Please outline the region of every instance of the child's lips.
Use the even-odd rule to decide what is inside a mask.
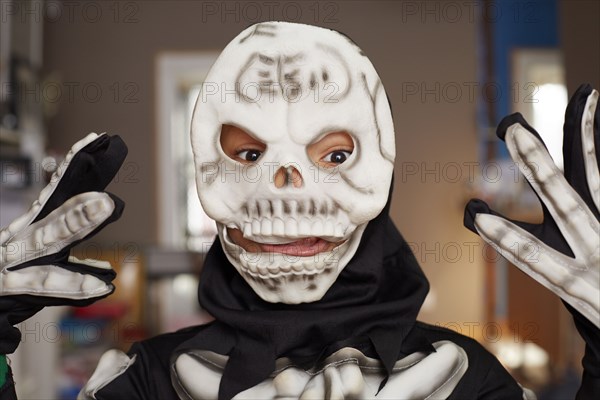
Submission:
[[[314,255],[328,250],[332,243],[317,237],[310,237],[306,238],[303,238],[290,243],[282,244],[259,244],[262,252],[273,253],[279,253],[293,256],[306,257]]]
[[[245,238],[240,230],[235,228],[227,228],[228,234],[232,241],[240,246],[245,250],[252,253],[262,252],[263,253],[276,253],[299,257],[309,257],[314,255],[332,250],[345,241],[334,242],[318,237],[309,237],[301,238],[284,243],[262,243]]]

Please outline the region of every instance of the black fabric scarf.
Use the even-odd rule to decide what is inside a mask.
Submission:
[[[192,339],[180,345],[173,354],[173,358],[192,349],[208,350],[230,356],[220,383],[219,400],[230,399],[239,393],[260,383],[274,371],[276,358],[287,357],[300,367],[309,368],[342,347],[353,347],[381,360],[389,375],[394,364],[402,355],[417,351],[434,352],[432,344],[407,336],[414,325],[416,317],[430,287],[407,243],[398,231],[388,215],[390,201],[386,207],[366,228],[357,252],[322,299],[318,302],[295,305],[266,302],[260,299],[229,262],[218,239],[208,253],[200,279],[199,292],[200,305],[217,319]],[[387,378],[381,384],[380,389],[386,384]]]

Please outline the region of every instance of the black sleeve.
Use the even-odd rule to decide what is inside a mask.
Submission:
[[[0,387],[0,400],[17,400],[14,381],[12,377],[12,373],[10,367],[8,366],[4,377],[2,377],[3,383]],[[1,354],[0,357],[4,357]]]
[[[413,333],[420,335],[424,335],[430,343],[442,340],[448,340],[459,346],[466,352],[468,359],[468,368],[458,384],[447,400],[463,400],[467,399],[488,400],[523,400],[523,389],[502,365],[496,357],[475,340],[471,338],[445,328],[417,322]]]
[[[157,358],[152,349],[143,343],[135,343],[128,353],[129,357],[135,357],[135,362],[121,374],[101,389],[96,394],[96,400],[118,400],[122,399],[133,400],[163,400],[178,399],[171,385],[168,365]]]
[[[573,316],[576,327],[586,344],[585,349],[585,353],[582,362],[584,370],[581,385],[576,397],[577,400],[586,400],[596,398],[600,391],[600,330],[567,303],[564,303]]]
[[[494,358],[486,374],[482,378],[478,393],[476,399],[489,400],[496,399],[500,400],[509,399],[515,399],[523,400],[523,390],[498,360]]]
[[[171,358],[173,351],[177,346],[197,333],[203,327],[190,327],[177,332],[161,335],[138,343],[134,343],[128,353],[129,357],[135,357],[135,362],[121,374],[96,393],[96,400],[180,400],[171,383]]]
[[[95,398],[98,400],[114,400],[119,399],[142,400],[146,399],[150,400],[155,397],[151,397],[148,388],[151,382],[149,379],[148,372],[146,367],[148,363],[146,359],[145,352],[141,350],[139,344],[135,343],[132,347],[128,354],[130,358],[135,357],[134,363],[127,368],[123,373],[111,381],[96,393]]]
[[[473,347],[467,351],[469,359],[469,366],[467,371],[454,391],[448,400],[461,399],[496,400],[523,400],[523,389],[495,357],[481,346]]]

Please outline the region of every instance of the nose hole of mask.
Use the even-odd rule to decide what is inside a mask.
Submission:
[[[293,166],[281,166],[276,172],[274,178],[274,183],[277,188],[282,188],[289,187],[300,188],[304,185],[303,179],[301,174],[297,168]]]

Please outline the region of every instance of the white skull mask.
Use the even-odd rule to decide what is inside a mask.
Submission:
[[[219,235],[228,259],[258,295],[267,302],[299,303],[316,301],[322,298],[355,253],[367,223],[381,212],[386,203],[391,181],[395,151],[394,132],[390,108],[381,81],[369,60],[348,38],[334,31],[306,25],[281,22],[269,22],[254,25],[240,33],[223,51],[209,72],[196,105],[192,123],[192,137],[198,193],[206,213],[217,222]],[[333,168],[316,163],[309,155],[306,147],[321,140],[332,132],[346,132],[351,138],[354,148],[345,161]],[[220,136],[223,126],[235,126],[265,145],[257,160],[242,163],[224,152]],[[336,243],[335,247],[307,256],[302,253],[264,250],[314,245],[316,240]],[[231,236],[232,228],[257,245],[255,250],[242,248]]]

